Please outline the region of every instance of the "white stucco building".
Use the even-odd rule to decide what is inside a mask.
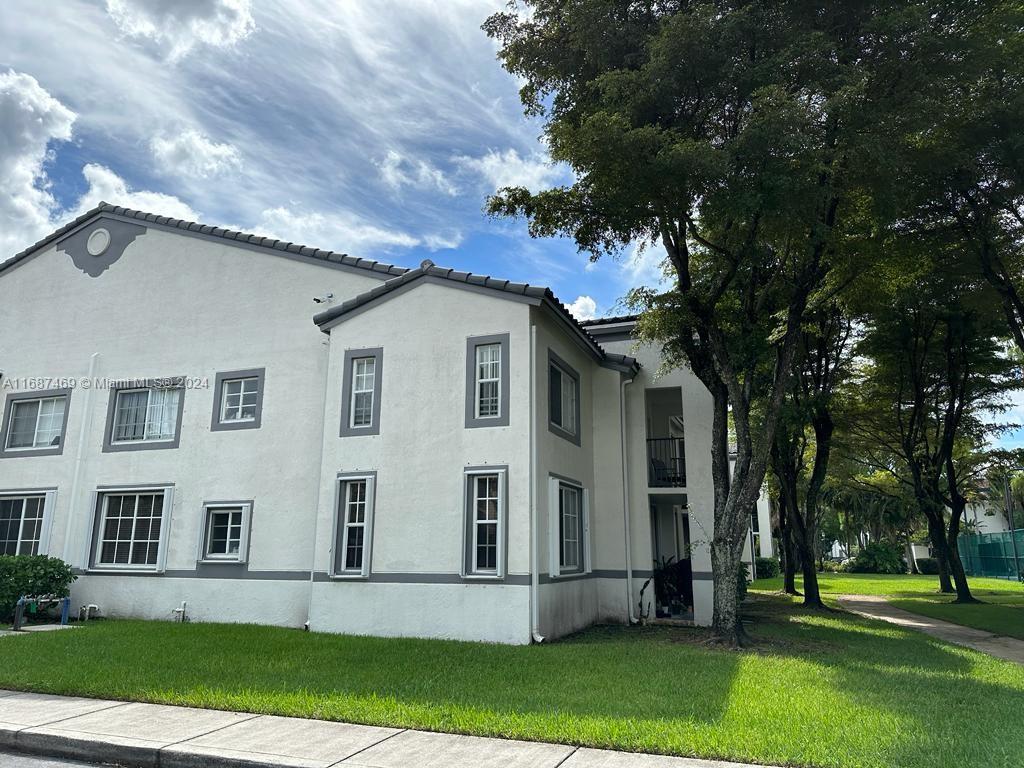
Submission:
[[[61,556],[78,570],[74,605],[97,604],[104,615],[170,619],[184,601],[191,620],[258,622],[326,631],[523,643],[560,636],[595,622],[637,619],[640,591],[658,561],[669,564],[677,593],[662,601],[675,617],[711,622],[710,396],[689,370],[658,376],[659,351],[634,345],[630,317],[578,324],[548,289],[424,265],[412,270],[102,204],[0,266],[0,552]],[[652,584],[643,601],[657,608]]]

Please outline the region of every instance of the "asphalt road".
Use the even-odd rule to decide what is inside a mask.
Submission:
[[[94,764],[89,764],[68,760],[33,757],[16,753],[11,753],[0,751],[0,768],[94,768]]]

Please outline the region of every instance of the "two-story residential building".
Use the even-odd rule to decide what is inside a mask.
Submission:
[[[578,323],[549,289],[441,268],[427,261],[414,270],[103,204],[0,265],[0,553],[47,553],[68,560],[80,575],[72,590],[76,605],[96,604],[104,615],[169,619],[183,611],[191,620],[265,623],[323,631],[525,643],[554,638],[598,621],[633,622],[655,602],[652,570],[669,566],[678,593],[669,608],[676,618],[711,623],[710,396],[688,369],[658,375],[660,351],[634,343],[632,317]]]

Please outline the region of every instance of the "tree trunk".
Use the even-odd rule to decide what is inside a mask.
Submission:
[[[955,586],[957,597],[954,602],[957,603],[976,603],[980,602],[972,595],[964,568],[954,538],[949,545],[949,556],[950,570]]]
[[[929,538],[938,564],[940,592],[952,595],[955,591],[951,577],[951,568],[946,545],[945,533],[941,524],[937,525],[932,515],[926,515],[928,523]]]
[[[800,592],[796,589],[795,580],[799,559],[793,539],[792,529],[791,525],[787,525],[783,534],[780,538],[782,567],[784,584],[783,591],[787,594],[799,596]]]
[[[801,555],[804,596],[803,606],[818,609],[825,607],[821,599],[815,562],[813,548],[807,546],[806,539],[802,542],[798,542],[798,549]]]
[[[712,630],[715,642],[733,648],[741,647],[745,638],[745,634],[740,619],[738,585],[738,575],[740,571],[741,549],[716,535],[711,546],[711,556],[714,579],[713,600],[714,606]],[[719,574],[728,574],[721,578]]]

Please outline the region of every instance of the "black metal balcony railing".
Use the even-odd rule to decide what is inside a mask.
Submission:
[[[684,443],[683,438],[657,438],[647,440],[647,444],[649,475],[649,487],[685,487],[686,481]]]

